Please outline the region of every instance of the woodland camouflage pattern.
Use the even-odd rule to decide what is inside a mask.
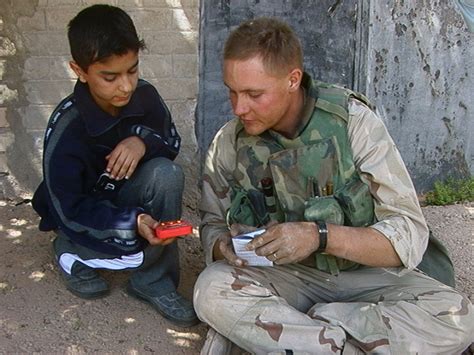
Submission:
[[[322,221],[353,226],[368,226],[374,222],[372,197],[366,185],[361,182],[354,165],[347,133],[348,112],[342,108],[348,107],[349,98],[356,97],[368,104],[368,100],[355,92],[319,82],[313,86],[308,82],[309,77],[304,76],[308,90],[308,114],[303,121],[302,128],[295,139],[288,139],[273,132],[266,132],[260,136],[250,136],[243,129],[241,123],[236,126],[236,142],[237,166],[234,175],[235,185],[247,191],[257,191],[261,188],[260,183],[262,178],[271,177],[274,183],[274,188],[277,199],[277,208],[282,211],[279,222],[292,221]],[[336,274],[341,270],[356,268],[356,263],[324,254],[317,255],[315,265],[318,269]],[[327,188],[330,184],[334,194],[327,194]],[[243,221],[233,218],[232,223],[243,223]],[[344,201],[343,209],[338,205]]]
[[[303,125],[297,139],[287,140],[274,132],[265,132],[266,143],[253,148],[257,159],[250,159],[245,143],[235,141],[239,123],[237,119],[231,121],[218,132],[208,152],[203,178],[202,197],[200,206],[202,221],[200,232],[208,266],[200,276],[195,287],[195,306],[198,316],[223,335],[241,347],[254,353],[285,353],[285,349],[298,353],[346,353],[351,349],[394,354],[423,353],[452,354],[463,351],[473,340],[474,326],[472,306],[468,300],[453,289],[413,269],[420,263],[428,241],[428,229],[421,211],[413,185],[397,149],[379,117],[359,100],[348,98],[345,110],[347,117],[347,138],[351,161],[340,161],[341,142],[330,138],[313,149],[322,149],[325,167],[316,172],[303,172],[307,177],[312,175],[321,187],[331,177],[336,192],[353,176],[354,171],[367,186],[373,199],[373,223],[370,227],[376,229],[389,239],[405,267],[389,269],[362,267],[356,270],[343,271],[336,276],[299,264],[260,268],[254,267],[236,268],[223,261],[212,263],[212,248],[220,233],[228,233],[226,214],[231,202],[232,188],[239,185],[248,188],[257,188],[260,180],[271,172],[276,184],[287,179],[287,172],[257,161],[281,150],[280,145],[290,148],[304,149],[304,142],[298,141],[307,126]],[[286,220],[304,220],[307,181],[293,174],[288,198],[278,196]],[[307,96],[307,122],[315,120],[318,116],[313,114],[314,102]],[[299,164],[291,154],[281,158],[282,164],[292,159]]]

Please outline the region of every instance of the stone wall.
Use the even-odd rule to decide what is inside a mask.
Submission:
[[[194,206],[197,194],[196,183],[199,165],[195,164],[197,147],[194,131],[194,112],[197,94],[198,72],[198,28],[199,0],[116,0],[102,1],[80,0],[0,0],[0,172],[8,172],[16,177],[24,189],[31,192],[41,179],[41,159],[44,129],[50,113],[59,101],[71,92],[76,79],[68,64],[70,58],[66,32],[67,23],[80,10],[95,3],[106,3],[121,7],[130,14],[135,23],[139,36],[145,40],[148,49],[141,53],[140,76],[153,83],[168,104],[183,140],[182,150],[178,160],[184,168],[187,178],[185,203]]]

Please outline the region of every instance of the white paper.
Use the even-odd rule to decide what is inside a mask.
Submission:
[[[256,255],[255,251],[250,251],[246,250],[246,245],[257,236],[265,232],[265,229],[261,229],[255,231],[239,235],[232,238],[235,253],[239,257],[247,261],[249,266],[273,266],[273,262],[269,260],[265,257]]]

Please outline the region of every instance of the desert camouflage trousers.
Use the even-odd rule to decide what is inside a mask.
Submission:
[[[243,349],[256,354],[327,354],[366,353],[389,354],[460,354],[474,339],[474,317],[472,305],[469,300],[453,289],[417,271],[410,272],[401,277],[379,268],[364,268],[354,271],[341,272],[337,277],[299,264],[283,266],[237,268],[220,260],[208,266],[198,278],[194,292],[194,304],[199,318],[223,336]]]

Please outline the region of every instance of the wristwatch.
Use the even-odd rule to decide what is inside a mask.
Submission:
[[[323,221],[319,221],[315,222],[318,229],[319,237],[319,246],[317,250],[316,251],[317,253],[321,253],[325,252],[327,244],[328,231],[326,223]]]

